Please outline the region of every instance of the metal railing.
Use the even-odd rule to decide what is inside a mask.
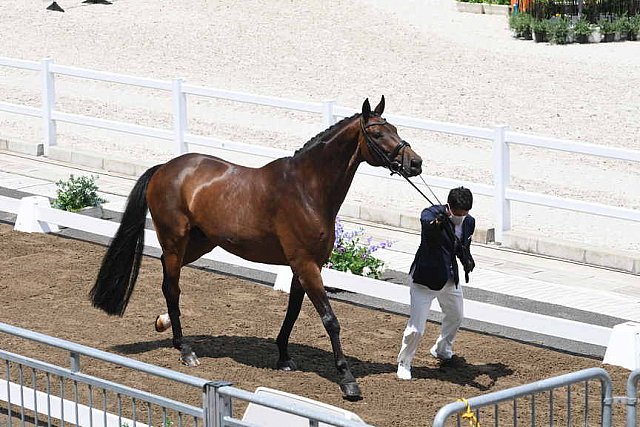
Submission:
[[[369,424],[348,420],[332,414],[275,398],[265,397],[233,387],[230,382],[206,380],[64,340],[0,322],[0,332],[62,350],[68,352],[69,368],[0,349],[0,362],[4,365],[0,371],[0,425],[12,426],[37,425],[62,425],[66,423],[81,426],[143,427],[150,426],[165,427],[202,426],[207,427],[252,426],[233,414],[233,398],[304,418],[309,421],[309,426],[316,426],[321,423],[339,427],[365,427]],[[97,361],[125,368],[157,378],[185,385],[192,391],[195,399],[201,402],[199,406],[178,401],[84,373],[81,369],[81,355],[89,360],[86,364],[89,368]],[[1,419],[6,413],[6,420]],[[49,351],[40,354],[48,355]]]
[[[325,127],[335,123],[339,117],[346,117],[358,111],[354,109],[336,105],[335,101],[315,102],[306,102],[211,88],[187,84],[181,78],[170,81],[157,80],[58,65],[49,57],[40,62],[0,57],[0,65],[41,72],[41,87],[42,99],[40,108],[30,107],[0,101],[0,111],[42,118],[44,154],[48,155],[49,147],[56,145],[56,122],[63,122],[150,137],[172,142],[176,156],[189,150],[187,144],[199,145],[256,155],[270,159],[291,155],[289,151],[266,147],[260,147],[191,134],[187,130],[187,94],[319,114]],[[509,131],[506,125],[484,128],[400,116],[388,115],[388,119],[399,126],[491,141],[493,146],[493,185],[469,182],[462,183],[477,194],[494,198],[495,228],[494,241],[503,242],[503,233],[511,229],[511,202],[513,201],[632,221],[640,223],[640,211],[621,207],[612,207],[604,204],[557,197],[510,188],[510,145],[522,145],[640,163],[640,151],[622,149],[531,135]],[[173,125],[171,129],[162,129],[74,114],[64,113],[56,110],[55,74],[135,86],[171,92]],[[364,164],[359,170],[358,174],[393,180],[402,180],[396,176],[390,177],[387,171]],[[436,188],[448,188],[462,184],[459,180],[434,177],[428,177],[429,182]]]
[[[543,425],[537,413],[542,411],[539,405],[544,404],[548,426],[559,424],[558,419],[563,420],[565,425],[574,425],[574,413],[579,410],[583,418],[583,422],[586,427],[597,425],[605,427],[611,427],[612,421],[613,387],[609,374],[601,368],[591,368],[515,387],[471,398],[466,401],[453,402],[441,408],[437,413],[433,422],[433,427],[444,427],[450,418],[456,416],[456,425],[460,425],[462,415],[470,410],[481,425],[498,425],[502,422],[515,426],[519,423],[526,425]],[[589,389],[589,383],[593,380],[600,381],[600,393],[595,397]],[[572,386],[583,384],[582,391],[574,392]],[[591,400],[598,401],[595,410],[590,405]],[[547,396],[541,396],[548,391]],[[505,409],[505,404],[511,407]],[[558,393],[561,388],[566,389]],[[510,417],[511,421],[504,421]]]
[[[53,337],[6,324],[0,322],[0,332],[29,340],[68,352],[69,368],[60,366],[0,349],[0,358],[4,363],[1,398],[6,402],[7,422],[3,425],[24,425],[26,420],[31,420],[31,424],[45,423],[51,425],[57,420],[77,425],[106,426],[171,426],[204,425],[205,412],[203,408],[174,400],[83,373],[81,367],[81,356],[93,360],[86,365],[100,361],[191,387],[193,393],[202,395],[205,386],[209,381]]]
[[[626,400],[625,402],[627,407],[626,416],[626,423],[627,427],[637,427],[637,406],[638,402],[637,395],[638,391],[637,388],[638,382],[640,379],[640,369],[635,369],[628,377],[626,390],[627,392]],[[636,354],[635,357],[640,357],[640,355]]]

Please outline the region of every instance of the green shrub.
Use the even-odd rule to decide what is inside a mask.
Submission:
[[[626,14],[618,19],[618,28],[621,33],[622,34],[626,35],[629,40],[636,40],[637,36],[640,31],[640,14],[629,18]]]
[[[539,33],[547,33],[549,28],[549,21],[545,19],[534,19],[533,21],[532,19],[531,27],[534,32]]]
[[[587,36],[591,35],[593,30],[592,29],[590,23],[585,19],[580,19],[574,24],[573,31],[575,35],[580,36]]]
[[[532,17],[527,13],[519,13],[515,14],[512,14],[509,19],[509,26],[514,32],[515,37],[522,37],[527,39],[531,39],[531,33]]]
[[[57,197],[53,203],[53,207],[68,211],[77,211],[85,207],[90,207],[99,206],[107,201],[97,195],[98,188],[94,180],[98,177],[90,176],[84,176],[76,177],[72,174],[67,181],[60,180],[56,183],[57,187]]]
[[[600,32],[603,34],[612,34],[616,32],[618,30],[619,22],[618,20],[612,20],[604,18],[604,19],[599,19],[598,24],[600,28]]]
[[[630,24],[631,29],[628,34],[630,39],[633,40],[637,40],[639,35],[640,35],[640,14],[638,14],[634,16],[629,18]]]
[[[564,17],[561,17],[554,20],[550,21],[549,34],[552,42],[559,44],[567,44],[570,31],[570,24],[568,19]]]
[[[364,231],[361,229],[356,231],[348,232],[344,231],[343,226],[338,217],[336,218],[334,247],[330,257],[325,267],[337,270],[377,279],[381,278],[384,268],[384,262],[372,255],[376,250],[385,248],[391,246],[391,242],[383,242],[379,244],[371,244],[371,238],[367,238],[365,243],[361,242],[360,237]]]

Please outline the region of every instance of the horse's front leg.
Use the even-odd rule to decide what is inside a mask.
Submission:
[[[304,290],[301,285],[298,276],[294,275],[292,279],[287,310],[286,315],[276,341],[279,352],[279,356],[277,364],[277,368],[281,370],[290,371],[296,370],[296,365],[289,355],[288,350],[289,338],[294,325],[299,315],[304,297]]]
[[[179,299],[180,294],[179,281],[181,266],[181,258],[173,254],[165,254],[161,257],[163,268],[163,278],[162,289],[167,305],[169,319],[173,334],[173,346],[181,352],[181,360],[185,365],[194,367],[199,365],[200,363],[196,355],[188,344],[183,341],[182,329],[180,320]],[[160,331],[159,324],[160,316],[156,321],[156,330]]]
[[[310,263],[305,266],[297,270],[301,284],[317,311],[330,338],[334,355],[335,364],[339,374],[341,375],[340,386],[344,396],[347,400],[356,401],[362,398],[360,389],[349,367],[341,346],[340,337],[340,324],[332,309],[322,281],[320,267],[312,263]]]

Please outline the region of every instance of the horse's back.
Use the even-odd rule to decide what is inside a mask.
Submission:
[[[196,225],[206,233],[228,233],[229,224],[244,224],[244,228],[259,222],[264,222],[264,215],[272,210],[274,205],[273,188],[277,185],[279,173],[271,166],[260,168],[245,167],[210,155],[190,153],[171,160],[158,169],[150,181],[147,193],[149,208],[155,221],[161,216],[166,216],[169,222],[175,222],[180,217],[187,218],[190,225]],[[219,220],[212,221],[213,217]]]

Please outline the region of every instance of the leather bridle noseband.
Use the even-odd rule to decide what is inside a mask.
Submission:
[[[384,150],[375,142],[372,139],[366,131],[367,128],[374,126],[383,126],[387,124],[386,120],[381,118],[382,121],[374,123],[364,124],[364,120],[361,116],[360,121],[361,129],[365,139],[369,151],[374,153],[383,164],[386,167],[391,171],[391,175],[396,174],[403,176],[406,176],[402,162],[395,160],[396,156],[406,147],[410,147],[410,144],[404,140],[397,144],[391,153],[388,153]]]

